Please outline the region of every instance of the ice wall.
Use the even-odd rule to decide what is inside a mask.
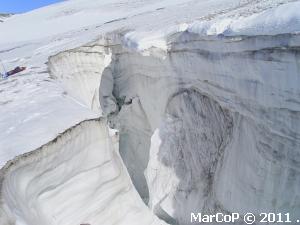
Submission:
[[[258,213],[262,211],[289,213],[294,216],[299,215],[299,186],[300,112],[299,48],[300,40],[298,34],[284,34],[272,36],[238,36],[234,37],[216,36],[203,36],[186,31],[171,35],[167,40],[168,49],[150,48],[146,53],[124,47],[122,35],[107,45],[111,52],[111,61],[101,74],[99,98],[101,110],[108,119],[110,126],[120,131],[120,153],[135,186],[145,202],[149,201],[149,205],[156,214],[170,223],[189,224],[191,211],[209,213],[220,212]],[[85,59],[80,59],[77,66],[85,70]],[[77,72],[69,79],[77,79]],[[81,51],[81,47],[73,51]],[[91,78],[92,85],[95,78]]]
[[[121,131],[120,142],[120,153],[133,180],[134,184],[144,201],[148,201],[148,190],[145,178],[143,173],[148,162],[148,154],[150,145],[151,129],[150,129],[138,99],[128,98],[115,94],[116,88],[114,81],[116,60],[118,60],[118,55],[123,54],[124,50],[121,45],[119,34],[111,37],[103,38],[97,41],[75,49],[50,57],[49,62],[49,69],[53,78],[57,79],[60,83],[74,99],[84,106],[100,112],[105,117],[110,118],[109,123],[112,128],[116,128]],[[126,111],[126,105],[130,105],[129,111]],[[131,110],[131,104],[136,105]],[[120,118],[124,113],[124,117]],[[121,108],[123,109],[120,113]]]
[[[75,51],[71,50],[60,53],[53,57],[49,61],[49,67],[51,71],[52,76],[60,81],[66,91],[85,107],[91,108],[94,111],[102,113],[102,111],[100,107],[99,94],[101,77],[104,70],[110,63],[111,59],[111,55],[110,50],[104,45],[99,43],[97,44],[91,45],[79,48]]]
[[[4,225],[12,224],[21,225],[60,225],[83,224],[92,224],[96,225],[105,224],[165,224],[157,219],[144,204],[133,186],[118,152],[118,137],[109,132],[105,120],[89,120],[81,123],[67,130],[54,140],[33,152],[18,157],[8,163],[1,171],[2,176],[1,187],[0,223]]]
[[[172,42],[164,59],[153,56],[143,57],[132,55],[121,56],[116,78],[117,86],[130,83],[130,89],[118,88],[124,91],[118,95],[138,96],[146,114],[152,130],[158,129],[152,139],[147,175],[150,194],[150,205],[156,213],[166,218],[170,216],[181,224],[189,224],[191,211],[212,213],[220,211],[245,213],[249,211],[256,213],[263,211],[282,212],[289,212],[294,216],[299,215],[299,151],[300,147],[299,138],[299,79],[299,35],[290,35],[242,37],[229,38],[223,37],[207,37],[207,39],[186,32],[179,35]],[[186,96],[175,98],[183,89]],[[209,103],[203,104],[204,98]],[[218,126],[213,125],[216,121]]]

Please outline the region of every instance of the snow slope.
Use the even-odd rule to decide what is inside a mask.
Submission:
[[[91,221],[91,224],[133,224],[137,221],[141,224],[163,224],[143,204],[140,198],[149,203],[150,209],[161,218],[171,223],[189,224],[188,219],[190,210],[201,212],[240,212],[266,210],[277,212],[287,211],[295,215],[299,214],[299,137],[300,105],[299,55],[300,5],[298,1],[282,0],[215,0],[207,1],[185,0],[129,0],[71,0],[23,14],[13,16],[0,25],[0,57],[7,71],[18,65],[27,66],[27,70],[18,75],[0,81],[0,159],[2,183],[0,220],[4,224],[59,224],[64,225]],[[77,125],[74,132],[72,127],[80,122],[105,116],[109,126],[120,131],[119,149],[121,157],[115,153],[110,165],[123,173],[117,178],[122,181],[119,186],[112,182],[106,183],[121,191],[98,187],[107,182],[101,179],[114,179],[114,172],[99,178],[95,175],[89,187],[72,188],[86,179],[82,172],[89,169],[91,163],[87,162],[77,169],[76,161],[63,162],[65,156],[86,154],[87,158],[95,155],[94,164],[101,165],[101,157],[105,154],[112,155],[116,150],[104,145],[99,138],[102,134],[105,141],[110,139],[104,122],[83,122],[90,125]],[[103,194],[124,199],[124,204],[102,202]],[[69,191],[74,191],[78,199],[67,201]],[[69,211],[52,209],[64,202]],[[65,177],[50,175],[57,167]],[[118,214],[126,206],[129,214],[122,222],[123,213]],[[58,147],[52,140],[59,136],[63,147]],[[116,220],[105,220],[106,216],[117,212]],[[53,151],[58,160],[53,162],[47,157]],[[107,205],[107,213],[99,209]],[[79,131],[80,138],[72,133]],[[86,197],[80,194],[87,190]],[[90,208],[83,207],[90,204]]]
[[[231,18],[225,18],[220,20],[200,22],[195,22],[189,27],[189,31],[197,33],[204,35],[217,35],[222,34],[227,36],[246,35],[276,35],[286,33],[300,33],[300,2],[292,2],[292,3],[281,5],[275,8],[270,9],[250,16],[245,17]]]

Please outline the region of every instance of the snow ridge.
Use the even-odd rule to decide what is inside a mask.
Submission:
[[[300,32],[300,2],[292,2],[267,10],[263,12],[246,17],[232,18],[226,18],[219,20],[205,21],[195,22],[191,24],[187,31],[195,33],[205,36],[210,35],[218,35],[222,34],[226,36],[234,36],[245,35],[249,36],[262,35],[275,35],[287,33],[291,33],[291,34]]]

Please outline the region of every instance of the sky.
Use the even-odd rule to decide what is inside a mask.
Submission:
[[[20,13],[30,11],[34,9],[38,8],[51,4],[58,2],[60,2],[63,0],[0,0],[0,13]]]

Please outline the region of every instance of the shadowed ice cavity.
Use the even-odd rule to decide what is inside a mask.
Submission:
[[[214,177],[217,164],[222,158],[224,150],[232,134],[233,120],[228,110],[222,108],[217,102],[193,89],[183,90],[172,97],[166,109],[166,117],[160,129],[159,135],[161,142],[158,152],[158,159],[165,166],[173,170],[178,180],[176,190],[171,190],[171,195],[167,194],[166,198],[173,197],[173,217],[176,221],[172,221],[161,209],[153,209],[170,223],[189,224],[190,218],[190,212],[205,212],[207,208],[212,208],[206,205],[216,204],[213,200],[213,193]],[[176,216],[187,215],[186,218]]]
[[[144,170],[149,160],[149,153],[151,132],[149,128],[151,126],[146,122],[148,121],[138,98],[132,98],[128,99],[124,96],[118,94],[118,89],[114,82],[114,68],[115,62],[113,58],[111,65],[105,68],[102,75],[99,94],[100,104],[105,116],[107,116],[110,127],[119,130],[119,147],[120,154],[132,179],[134,185],[144,202],[148,202],[149,194],[147,184],[144,174]]]

